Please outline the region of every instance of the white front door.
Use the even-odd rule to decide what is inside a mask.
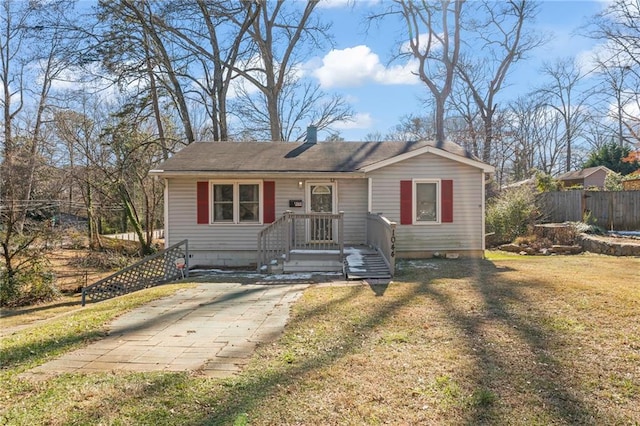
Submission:
[[[308,213],[335,213],[335,183],[308,183],[307,187]],[[308,238],[310,241],[319,242],[333,241],[333,220],[328,218],[315,218],[309,220],[308,231]]]

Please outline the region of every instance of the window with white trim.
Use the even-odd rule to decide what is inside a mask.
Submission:
[[[226,182],[215,182],[211,182],[212,198],[212,223],[227,223],[231,224],[246,223],[253,223],[257,224],[261,223],[262,213],[262,182],[240,181]]]
[[[413,204],[414,208],[414,223],[440,223],[440,180],[414,180],[414,188],[413,192],[414,196]]]

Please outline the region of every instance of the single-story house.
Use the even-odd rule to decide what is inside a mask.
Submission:
[[[567,172],[557,177],[557,179],[563,183],[564,187],[581,186],[586,189],[586,188],[597,187],[603,190],[606,176],[613,171],[604,166],[598,166],[596,167],[591,167],[576,171]]]
[[[190,266],[242,266],[274,264],[294,252],[319,255],[339,247],[342,256],[344,246],[375,245],[389,257],[424,258],[438,254],[464,257],[483,255],[484,246],[485,175],[493,172],[493,167],[483,163],[454,143],[446,142],[439,146],[430,141],[392,142],[319,142],[312,140],[303,143],[281,142],[198,142],[188,145],[151,172],[165,181],[164,208],[165,245],[169,246],[188,238]]]

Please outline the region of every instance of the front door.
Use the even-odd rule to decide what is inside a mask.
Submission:
[[[309,213],[335,213],[335,189],[333,183],[312,183],[308,185],[308,207]],[[309,235],[309,240],[315,242],[320,242],[333,241],[333,220],[329,218],[311,218],[308,229]]]

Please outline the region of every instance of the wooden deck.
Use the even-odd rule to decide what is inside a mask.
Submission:
[[[392,276],[387,265],[380,254],[374,249],[367,247],[349,247],[345,249],[345,272],[346,278],[355,280],[362,279],[384,279],[391,278]]]

